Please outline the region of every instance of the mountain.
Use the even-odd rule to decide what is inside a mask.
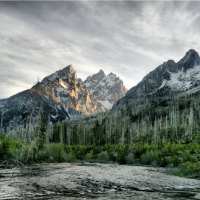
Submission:
[[[125,106],[136,100],[141,99],[150,95],[162,95],[160,96],[176,94],[183,95],[194,93],[200,91],[200,56],[195,50],[191,49],[185,55],[180,61],[176,62],[172,60],[165,62],[159,66],[154,70],[145,76],[142,81],[128,91],[124,98],[118,101],[114,107],[114,108],[121,107]]]
[[[92,83],[94,78],[100,75],[100,74],[93,75],[90,79],[89,76],[85,82],[78,78],[73,66],[70,65],[46,77],[40,82],[39,82],[30,89],[19,93],[7,99],[0,100],[0,122],[1,128],[5,131],[16,129],[16,127],[21,128],[27,127],[27,124],[31,126],[32,125],[38,123],[41,111],[43,109],[49,121],[54,123],[60,121],[77,118],[81,116],[87,116],[96,113],[104,111],[110,108],[122,95],[121,91],[116,89],[112,93],[114,98],[112,98],[107,94],[111,93],[112,87],[117,88],[119,84],[122,84],[122,88],[125,88],[121,80],[113,74],[103,78],[99,77],[98,83],[102,83],[102,87],[93,87]],[[105,107],[104,102],[109,102],[109,107]],[[106,94],[101,98],[99,92]],[[100,73],[105,75],[102,69]],[[90,83],[92,87],[89,87]]]
[[[199,124],[200,115],[200,58],[198,53],[194,50],[189,50],[186,54],[180,61],[176,62],[172,60],[167,61],[145,76],[143,80],[134,87],[129,90],[125,96],[116,102],[110,111],[102,115],[101,113],[89,118],[84,118],[80,121],[76,121],[66,122],[60,125],[52,134],[56,139],[56,136],[62,134],[64,139],[66,137],[66,144],[93,145],[127,144],[136,145],[139,143],[159,144],[160,145],[167,143],[189,143],[200,144],[200,122]],[[99,79],[105,78],[105,75],[100,71]],[[52,139],[52,141],[61,141],[57,136],[57,140]],[[92,85],[98,85],[97,81]],[[63,129],[68,130],[63,132]],[[71,135],[69,136],[69,131]]]
[[[39,83],[32,87],[33,92],[34,91],[46,100],[51,107],[53,107],[57,110],[62,110],[66,118],[72,118],[80,114],[86,115],[90,115],[96,112],[98,112],[97,108],[98,100],[90,94],[82,80],[77,78],[77,75],[72,65],[71,65],[50,75],[46,77]],[[54,116],[53,118],[55,118],[55,114]]]
[[[127,90],[124,85],[121,79],[115,75],[116,74],[111,73],[106,76],[102,69],[98,73],[88,77],[87,78],[84,82],[90,93],[98,99],[101,106],[104,111],[111,109],[113,104],[115,103],[126,94]]]

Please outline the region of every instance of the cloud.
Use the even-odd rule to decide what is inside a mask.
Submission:
[[[74,65],[79,77],[83,78],[97,72],[101,68],[107,73],[112,71],[122,78],[128,89],[136,84],[150,71],[168,59],[174,59],[178,61],[190,47],[200,51],[200,2],[175,2],[171,1],[163,2],[133,2],[129,1],[121,2],[105,2],[77,1],[75,2],[0,2],[0,47],[0,83],[1,89],[0,98],[7,97],[25,89],[30,88],[39,78],[41,79],[49,74],[70,64]]]

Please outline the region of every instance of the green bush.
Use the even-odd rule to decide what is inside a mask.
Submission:
[[[175,165],[177,167],[180,163],[180,157],[177,155],[172,155],[172,157],[171,161],[174,167]]]
[[[180,168],[183,176],[184,175],[189,175],[194,174],[192,175],[197,174],[198,174],[199,177],[200,173],[199,175],[200,169],[200,162],[198,163],[186,162],[182,164],[181,163]]]
[[[157,164],[159,160],[159,155],[158,151],[155,151],[152,150],[148,151],[141,156],[141,163],[144,164],[150,165],[154,164],[152,165],[157,165]]]
[[[107,152],[108,151],[103,151],[99,154],[98,155],[97,159],[100,161],[106,162],[109,161],[109,156]]]
[[[17,159],[21,159],[21,153],[23,145],[22,143],[12,138],[13,137],[5,136],[1,135],[0,138],[0,160],[4,160],[16,158]]]
[[[47,147],[47,152],[49,160],[49,161],[54,162],[62,162],[67,161],[67,158],[68,160],[70,156],[66,153],[64,149],[64,145],[63,144],[53,143],[52,144],[48,144]]]
[[[75,153],[72,151],[68,153],[65,155],[64,161],[69,162],[73,162],[77,160]]]
[[[86,153],[84,157],[84,160],[89,161],[91,161],[93,158],[93,153],[91,152],[87,153]]]
[[[164,167],[172,165],[171,164],[171,156],[161,156],[161,158],[159,160],[159,166]]]

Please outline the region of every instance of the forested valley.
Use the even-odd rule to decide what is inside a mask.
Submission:
[[[101,113],[91,116],[55,124],[48,124],[48,116],[43,109],[41,109],[37,124],[33,126],[30,122],[25,128],[18,128],[18,130],[9,134],[1,134],[0,147],[0,155],[1,161],[9,163],[10,159],[26,164],[40,162],[72,162],[77,161],[100,162],[115,162],[121,164],[142,164],[156,166],[160,166],[169,168],[169,172],[176,175],[200,178],[200,100],[198,94],[177,97],[173,95],[163,96],[157,93],[134,101],[121,108],[114,107],[110,112]]]

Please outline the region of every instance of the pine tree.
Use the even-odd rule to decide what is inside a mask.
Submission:
[[[40,117],[39,122],[39,128],[38,132],[39,130],[38,141],[38,148],[39,150],[44,148],[44,147],[46,140],[46,134],[48,122],[48,117],[46,113],[45,112],[43,104],[40,109],[40,112],[39,117],[40,115],[39,119]]]

